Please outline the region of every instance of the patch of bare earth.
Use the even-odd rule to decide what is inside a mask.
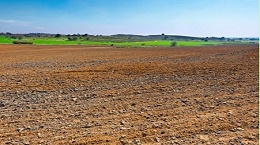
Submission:
[[[258,144],[259,139],[258,124],[259,120],[258,101],[259,94],[258,73],[258,62],[259,55],[258,45],[225,46],[191,47],[165,48],[139,48],[123,49],[104,47],[67,46],[2,45],[1,45],[0,46],[0,144],[162,144]]]

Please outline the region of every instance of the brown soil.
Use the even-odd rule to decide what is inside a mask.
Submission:
[[[258,64],[259,53],[257,45],[193,47],[163,48],[118,48],[74,46],[44,46],[22,45],[0,45],[0,144],[162,144],[258,144],[259,111],[258,106],[259,101]]]

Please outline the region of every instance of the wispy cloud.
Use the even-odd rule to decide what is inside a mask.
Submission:
[[[0,23],[5,23],[12,24],[17,22],[14,20],[8,20],[0,19]]]
[[[22,26],[26,25],[29,25],[33,23],[34,22],[24,21],[9,19],[0,19],[0,25],[1,23],[4,24],[19,25],[24,25]]]

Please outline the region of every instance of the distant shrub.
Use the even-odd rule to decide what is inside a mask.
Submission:
[[[75,37],[68,37],[68,40],[71,41],[76,41],[77,39],[77,37],[73,36]]]
[[[111,46],[114,46],[114,44],[111,44]]]
[[[146,44],[144,43],[140,44],[143,46]]]
[[[18,38],[16,36],[11,36],[10,38],[14,39]]]
[[[13,41],[13,44],[33,44],[33,42],[21,41]]]
[[[19,41],[20,40],[24,38],[21,36],[18,37]]]
[[[14,35],[10,36],[10,38],[15,39],[19,39],[20,40],[24,37],[21,35]]]
[[[56,34],[55,37],[57,38],[61,37],[61,34]]]
[[[176,47],[177,46],[177,42],[175,41],[170,43],[172,44],[169,46],[173,47]]]

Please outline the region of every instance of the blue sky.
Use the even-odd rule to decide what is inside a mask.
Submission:
[[[25,33],[37,32],[48,33],[74,34],[76,33],[85,34],[85,33],[97,35],[98,34],[106,35],[119,34],[139,34],[146,35],[163,33],[168,34],[196,36],[239,37],[259,37],[259,5],[258,0],[0,0],[0,32]]]

